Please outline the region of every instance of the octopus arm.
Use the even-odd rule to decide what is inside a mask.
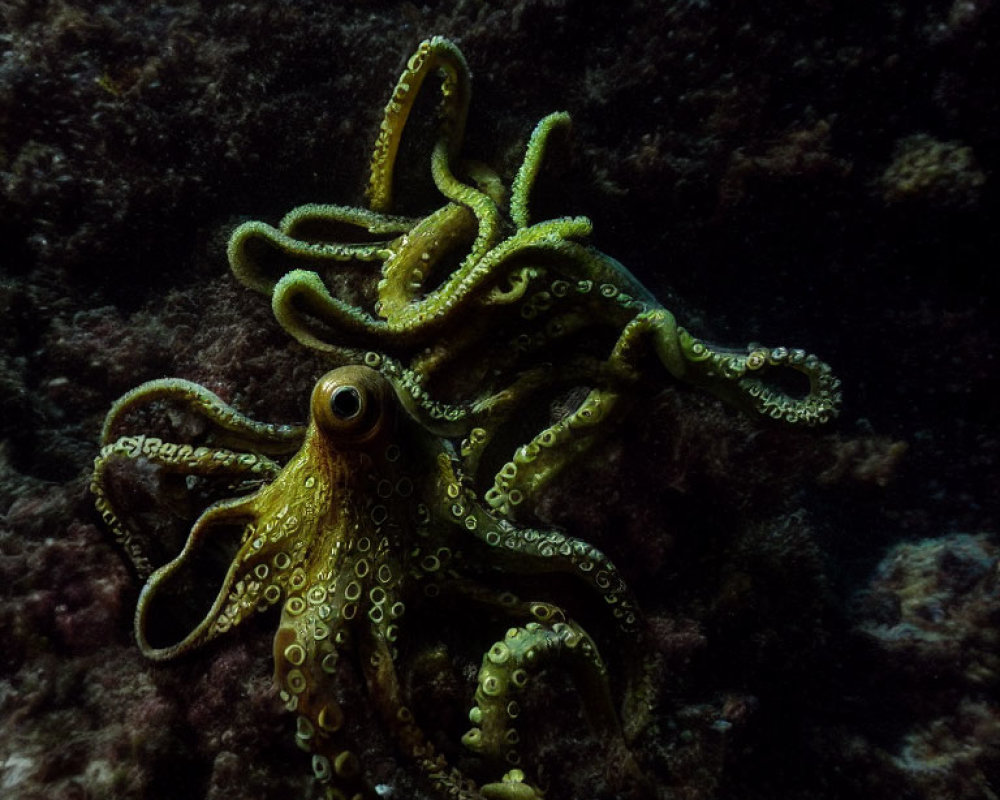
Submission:
[[[284,275],[275,286],[272,296],[272,308],[279,323],[289,334],[306,347],[355,363],[362,361],[366,351],[394,346],[399,347],[412,337],[412,332],[393,330],[383,321],[332,295],[318,274],[309,270],[296,269]]]
[[[401,309],[391,323],[396,328],[439,323],[473,302],[478,306],[500,305],[516,298],[506,293],[491,295],[487,294],[500,280],[524,267],[524,257],[534,252],[547,254],[557,253],[565,246],[567,237],[580,237],[588,235],[591,229],[591,222],[584,217],[549,220],[518,231],[474,258],[468,258],[435,290]]]
[[[531,611],[535,619],[524,626],[509,628],[503,640],[495,643],[484,656],[478,679],[474,705],[469,715],[474,727],[463,736],[463,743],[472,750],[499,762],[515,765],[521,762],[517,746],[520,739],[515,726],[521,710],[516,698],[525,690],[531,677],[550,664],[560,662],[567,666],[582,698],[588,720],[595,731],[606,737],[621,738],[621,732],[608,681],[608,672],[593,640],[576,622],[566,619],[561,609],[547,603],[531,603]]]
[[[465,184],[454,175],[450,163],[451,157],[447,139],[441,138],[432,152],[431,166],[432,176],[437,188],[448,200],[466,207],[472,211],[478,223],[476,236],[463,263],[471,265],[480,259],[484,253],[496,243],[500,236],[503,223],[501,211],[491,195],[477,188]]]
[[[641,356],[651,347],[665,367],[677,378],[710,391],[730,404],[785,423],[811,426],[824,423],[837,415],[841,399],[840,384],[828,364],[802,350],[752,344],[743,349],[721,347],[705,343],[677,324],[673,314],[658,306],[639,314],[625,326],[609,360],[624,371],[637,371]],[[794,392],[785,386],[797,380],[802,390]]]
[[[371,208],[376,211],[386,211],[392,204],[394,166],[405,126],[421,87],[428,76],[437,73],[441,75],[441,99],[439,140],[442,144],[447,161],[457,157],[463,139],[471,93],[471,74],[463,54],[452,42],[439,35],[422,42],[410,58],[393,91],[385,110],[371,160],[369,185],[367,191]]]
[[[473,237],[477,222],[465,206],[448,203],[416,224],[398,240],[390,258],[384,262],[382,277],[377,287],[380,314],[390,320],[403,311],[407,305],[416,298],[434,265],[445,255],[468,242]]]
[[[352,239],[360,240],[379,237],[383,240],[386,236],[393,239],[409,231],[419,222],[419,218],[406,217],[383,214],[363,208],[330,204],[307,203],[294,208],[285,214],[278,227],[281,231],[292,238],[315,243],[338,243],[346,232],[355,231]]]
[[[571,123],[569,115],[565,112],[554,112],[541,119],[536,125],[530,137],[526,150],[525,156],[512,184],[510,210],[511,219],[518,228],[526,228],[529,224],[529,215],[528,206],[530,193],[536,180],[550,135],[556,130],[568,130]]]
[[[410,709],[404,704],[402,691],[391,648],[386,638],[373,628],[368,628],[359,647],[363,672],[375,705],[386,724],[392,732],[404,754],[409,757],[437,790],[456,800],[481,800],[481,795],[476,791],[473,783],[448,764],[443,755],[438,753],[416,722]]]
[[[304,438],[305,427],[259,422],[248,417],[226,403],[214,393],[195,383],[183,379],[169,378],[149,381],[131,390],[115,401],[104,422],[100,441],[103,446],[116,440],[116,430],[131,413],[154,402],[170,402],[196,415],[209,424],[213,444],[227,448],[248,450],[269,455],[286,455],[298,450]]]
[[[526,499],[534,497],[564,469],[574,463],[598,441],[610,433],[614,419],[612,413],[623,399],[621,392],[606,388],[592,389],[582,403],[571,413],[544,429],[529,442],[516,450],[511,460],[504,464],[494,477],[493,485],[484,495],[485,502],[504,518],[515,518],[521,505]]]
[[[285,708],[296,715],[295,741],[300,748],[312,755],[312,769],[317,780],[327,788],[327,796],[360,797],[370,800],[377,798],[364,779],[358,754],[351,748],[350,736],[344,727],[345,715],[335,693],[341,671],[349,667],[341,657],[352,644],[352,623],[334,610],[325,597],[320,602],[314,586],[312,592],[292,594],[284,603],[280,624],[274,639],[274,681]]]
[[[685,362],[684,379],[705,388],[733,405],[785,423],[812,426],[822,424],[837,416],[841,402],[841,384],[828,364],[803,350],[784,347],[769,347],[753,344],[742,350],[711,345],[694,337],[682,328],[677,328],[677,341]],[[795,381],[801,388],[795,391],[785,387]]]
[[[167,471],[189,475],[218,475],[255,481],[272,482],[281,471],[280,465],[264,456],[227,450],[174,444],[156,438],[139,435],[122,437],[102,448],[94,463],[90,488],[99,514],[129,558],[140,577],[147,578],[153,570],[151,562],[115,508],[113,484],[109,474],[117,464],[139,459],[143,459]]]
[[[231,235],[227,252],[231,269],[235,277],[247,287],[269,296],[281,277],[291,269],[334,262],[382,262],[390,255],[389,242],[345,243],[326,241],[305,241],[260,221],[242,223]],[[304,221],[294,227],[307,227]],[[327,222],[339,221],[332,217]],[[315,220],[310,220],[316,229]]]
[[[289,585],[294,585],[301,568],[293,569],[292,558],[257,529],[259,496],[266,488],[251,496],[219,502],[208,508],[195,523],[182,550],[174,559],[155,571],[142,589],[136,610],[135,634],[143,654],[154,660],[167,660],[189,651],[228,631],[256,612],[264,610],[280,600]],[[217,584],[219,589],[206,613],[193,604],[204,586],[210,590]],[[230,564],[220,580],[219,574],[224,563]],[[235,544],[235,556],[224,553]]]

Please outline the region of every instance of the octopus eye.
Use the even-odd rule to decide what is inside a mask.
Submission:
[[[385,429],[387,412],[391,407],[392,393],[388,382],[376,371],[364,366],[349,366],[330,371],[320,379],[313,392],[311,407],[313,419],[318,429],[341,444],[359,445],[367,443]]]
[[[331,394],[329,403],[332,413],[341,420],[348,421],[359,415],[363,409],[361,394],[355,386],[341,386]]]

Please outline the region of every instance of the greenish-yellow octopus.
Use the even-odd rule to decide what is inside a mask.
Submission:
[[[644,375],[666,374],[714,392],[731,403],[783,422],[812,425],[836,415],[840,388],[827,365],[802,351],[759,346],[731,351],[706,344],[683,329],[618,262],[583,242],[591,227],[584,217],[530,222],[530,194],[550,135],[569,124],[566,113],[551,114],[536,126],[509,191],[492,169],[460,157],[471,84],[468,67],[456,45],[438,36],[422,43],[410,59],[387,106],[372,160],[368,208],[308,204],[295,209],[277,226],[248,222],[233,233],[228,250],[233,272],[246,286],[269,295],[279,323],[304,346],[329,355],[333,368],[314,385],[307,426],[265,424],[250,419],[201,386],[180,380],[151,381],[119,398],[106,419],[92,485],[100,512],[146,582],[134,623],[142,652],[158,661],[187,653],[260,611],[281,607],[274,647],[275,681],[284,704],[297,716],[296,734],[329,798],[368,798],[376,796],[345,730],[345,713],[335,697],[339,671],[358,664],[373,705],[402,750],[443,797],[530,800],[541,793],[521,768],[518,698],[538,670],[556,663],[572,672],[590,722],[627,759],[627,740],[643,726],[649,684],[642,657],[643,624],[629,589],[605,554],[581,539],[524,523],[540,490],[610,430],[625,412],[630,389]],[[483,609],[484,619],[508,619],[509,630],[483,657],[463,743],[496,778],[478,787],[434,750],[408,706],[397,667],[407,608],[443,597]],[[210,505],[195,523],[180,554],[156,569],[116,506],[112,467],[143,459],[165,472],[228,483],[236,496]],[[606,601],[612,628],[634,656],[625,667],[622,714],[612,704],[607,671],[593,638],[558,605],[498,590],[484,575],[570,573]],[[391,215],[393,174],[405,124],[424,80],[440,75],[441,105],[429,171],[445,202],[425,217]],[[188,630],[174,631],[168,620],[194,581],[204,580],[215,543],[238,529],[238,547],[208,612]],[[163,403],[202,420],[198,443],[175,443],[126,430],[144,411]],[[802,392],[791,396],[770,379],[781,372],[804,375]],[[561,392],[565,411],[553,418],[535,412]],[[371,264],[366,274],[344,282],[343,270]]]

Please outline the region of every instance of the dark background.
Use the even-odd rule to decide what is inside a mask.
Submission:
[[[663,795],[690,798],[988,797],[998,790],[997,598],[997,318],[1000,7],[994,2],[538,2],[508,3],[128,3],[0,2],[0,632],[0,786],[11,797],[274,797],[317,792],[269,688],[269,625],[175,667],[146,665],[130,642],[130,617],[138,586],[90,508],[87,485],[101,419],[114,398],[144,380],[171,374],[201,382],[258,418],[299,422],[320,364],[287,340],[266,305],[229,278],[224,247],[229,230],[244,219],[276,220],[293,205],[312,201],[362,205],[370,150],[385,101],[406,58],[421,39],[440,33],[459,43],[473,71],[473,101],[464,151],[512,176],[534,122],[553,109],[572,113],[573,135],[547,164],[537,214],[591,216],[595,244],[627,265],[692,330],[720,344],[753,341],[803,347],[831,363],[845,386],[842,416],[822,432],[778,431],[673,387],[657,387],[597,461],[554,489],[537,514],[601,545],[626,572],[650,615],[664,673],[657,724],[637,747]],[[538,736],[554,798],[615,791],[591,786],[589,771],[545,732]],[[426,176],[406,172],[419,207]]]

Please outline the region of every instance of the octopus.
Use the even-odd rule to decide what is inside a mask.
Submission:
[[[620,263],[585,242],[592,225],[582,216],[531,222],[530,197],[550,138],[569,127],[569,115],[555,112],[537,123],[510,188],[488,165],[461,157],[472,75],[460,50],[448,40],[434,36],[412,54],[385,110],[372,158],[367,207],[308,204],[294,209],[275,227],[253,220],[233,231],[228,252],[232,272],[246,287],[270,297],[277,322],[300,344],[329,358],[331,369],[314,383],[306,425],[264,423],[251,419],[204,387],[177,378],[147,382],[117,400],[105,420],[91,485],[99,512],[144,581],[135,616],[135,636],[144,655],[161,662],[192,652],[261,612],[280,609],[274,644],[274,682],[282,703],[296,716],[295,735],[328,799],[377,797],[351,740],[336,689],[346,669],[359,671],[371,706],[402,752],[439,796],[470,800],[532,800],[542,793],[522,767],[519,700],[541,669],[564,668],[572,677],[591,725],[638,775],[627,746],[648,715],[651,691],[642,615],[623,577],[606,555],[585,540],[536,523],[531,510],[546,486],[580,459],[626,415],[637,383],[666,376],[712,392],[734,405],[785,424],[819,425],[838,413],[840,385],[827,364],[801,350],[779,347],[725,348],[709,344],[685,330]],[[486,780],[479,786],[438,752],[410,708],[399,662],[413,608],[456,602],[508,627],[483,656],[461,745],[480,759]],[[157,566],[118,507],[112,474],[138,461],[185,479],[186,487],[213,480],[233,494],[209,504],[195,521],[179,554]],[[431,179],[444,203],[418,218],[392,214],[394,170],[406,124],[422,85],[432,76],[440,77],[440,103],[430,161]],[[598,644],[567,610],[548,599],[536,576],[565,572],[605,602],[613,644],[627,654],[620,710]],[[163,405],[199,421],[198,441],[171,441],[129,426]],[[175,613],[193,588],[208,582],[215,599],[187,625]],[[235,530],[236,544],[222,575],[211,560]],[[524,598],[497,582],[505,575],[518,587],[535,579],[539,596]],[[554,397],[563,399],[557,418],[545,412]]]

